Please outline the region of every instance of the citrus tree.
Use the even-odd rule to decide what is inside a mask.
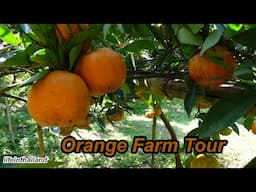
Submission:
[[[177,140],[176,133],[161,109],[161,101],[166,99],[179,98],[184,100],[184,108],[189,118],[194,107],[199,110],[194,118],[199,118],[198,126],[187,134],[187,136],[195,136],[204,141],[220,140],[220,134],[227,135],[233,131],[240,135],[236,122],[240,117],[244,117],[244,127],[256,134],[255,108],[256,100],[255,84],[256,56],[256,39],[254,35],[256,31],[256,25],[252,24],[0,24],[0,38],[2,42],[0,69],[0,97],[9,97],[27,102],[28,112],[38,126],[38,131],[41,157],[45,155],[43,141],[42,128],[57,126],[60,130],[60,135],[70,135],[75,128],[87,128],[92,122],[96,122],[103,130],[106,123],[112,123],[123,120],[125,111],[132,114],[133,110],[129,104],[133,100],[143,100],[153,108],[145,116],[152,119],[152,139],[155,140],[156,119],[160,118],[163,122],[170,135],[170,139]],[[195,150],[193,154],[187,161],[191,167],[220,167],[218,163],[211,154],[198,154]],[[25,97],[20,97],[9,92],[13,89],[25,89]],[[176,167],[186,167],[181,161],[180,152],[175,153]],[[6,77],[13,79],[13,82],[6,82]],[[22,81],[16,81],[18,76]],[[253,160],[249,166],[254,165]],[[209,109],[205,113],[204,109]]]

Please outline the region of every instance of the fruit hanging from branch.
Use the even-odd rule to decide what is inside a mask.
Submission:
[[[234,73],[236,65],[236,62],[234,58],[233,59],[233,55],[227,48],[220,46],[216,46],[208,50],[201,56],[200,53],[196,53],[189,61],[189,69],[188,67],[190,77],[191,77],[194,82],[204,87],[217,87],[222,84],[225,83],[231,79]]]
[[[209,154],[199,154],[193,159],[192,160],[190,164],[191,168],[221,168],[220,164],[217,159],[213,156]]]
[[[127,69],[126,68],[126,64],[120,55],[115,51],[109,48],[99,48],[94,51],[87,54],[84,54],[79,58],[75,68],[75,72],[82,78],[87,85],[89,89],[92,96],[98,97],[116,90],[123,84],[126,78]]]
[[[72,127],[80,122],[85,119],[89,111],[90,103],[90,94],[86,85],[81,78],[77,75],[67,71],[57,70],[49,73],[44,77],[35,83],[32,87],[29,93],[27,103],[28,111],[32,118],[41,126]]]
[[[124,119],[125,113],[124,108],[120,106],[113,106],[115,107],[111,107],[106,113],[106,117],[111,120],[117,122],[122,121]]]

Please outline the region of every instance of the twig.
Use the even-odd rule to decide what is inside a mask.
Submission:
[[[155,115],[153,119],[152,130],[152,140],[155,141],[156,139],[156,117]],[[155,157],[154,153],[152,153],[151,166],[153,168],[155,168]]]
[[[181,48],[180,42],[179,41],[176,35],[175,34],[175,33],[171,27],[169,27],[169,31],[171,34],[173,36],[178,48],[179,48],[181,56],[182,56],[185,61],[186,59],[186,58],[182,49]]]
[[[167,129],[170,135],[173,140],[177,140],[177,138],[175,132],[173,128],[168,121],[165,116],[163,112],[161,110],[161,114],[160,117],[165,125],[165,126]],[[176,154],[175,152],[176,168],[183,168],[181,161],[180,155],[178,151]]]
[[[21,97],[9,94],[5,93],[1,94],[1,96],[15,99],[25,102],[27,102],[27,100]]]
[[[11,135],[12,143],[15,145],[14,135],[12,127],[11,118],[9,109],[8,98],[5,98],[6,111],[7,117],[8,127]]]
[[[39,149],[40,157],[45,157],[45,149],[43,137],[43,131],[41,126],[39,125],[37,125],[37,131],[39,143]]]

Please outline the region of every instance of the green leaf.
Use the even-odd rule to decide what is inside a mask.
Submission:
[[[14,45],[18,45],[22,42],[18,34],[14,34],[6,25],[2,24],[0,24],[0,39],[9,44]]]
[[[200,29],[204,27],[204,24],[187,24],[187,25],[190,29],[192,32],[193,33],[195,34],[199,32]]]
[[[124,29],[122,24],[117,24],[118,28],[121,33],[125,33]]]
[[[211,137],[215,140],[220,140],[220,134],[218,133],[213,136]]]
[[[219,30],[214,30],[216,31],[211,32],[204,42],[202,46],[202,51],[201,49],[200,55],[202,56],[205,52],[206,51],[210,48],[216,44],[217,44],[221,37],[223,32]]]
[[[91,40],[96,39],[96,38],[99,33],[98,31],[90,30],[86,31],[84,31],[80,32],[75,35],[74,36],[70,41],[66,42],[65,48],[66,50],[70,50],[73,47],[77,45],[80,45],[87,40]]]
[[[149,97],[146,102],[148,106],[149,105],[150,106],[152,104],[153,100],[152,94],[149,94]]]
[[[142,50],[146,49],[151,50],[155,49],[157,45],[159,45],[157,41],[149,40],[138,40],[136,41],[135,41],[127,45],[122,49],[121,50],[122,53],[129,52],[136,53],[134,54],[139,54],[141,50]]]
[[[241,28],[242,30],[243,24],[228,24],[228,27],[233,30],[235,31],[239,31]]]
[[[159,43],[160,45],[161,43],[163,47],[167,48],[167,45],[165,41],[165,37],[162,32],[161,32],[155,27],[150,24],[148,24],[146,25],[151,32],[155,38]]]
[[[215,26],[216,30],[219,30],[223,32],[226,30],[226,26],[223,24],[214,24],[214,28]]]
[[[244,121],[243,124],[244,126],[248,131],[251,130],[253,122],[254,122],[255,117],[253,116],[247,116]]]
[[[195,53],[196,47],[189,45],[182,45],[181,48],[184,55],[186,59],[190,59],[193,55]]]
[[[37,45],[31,44],[27,47],[26,46],[26,50],[25,50],[28,55],[29,56],[33,55],[35,52],[43,48]]]
[[[207,113],[204,113],[200,112],[200,113],[196,115],[196,118],[203,120],[206,118]]]
[[[17,51],[15,55],[7,59],[2,63],[0,64],[0,68],[2,67],[19,66],[25,67],[30,65],[30,62],[29,57],[26,51],[24,50],[19,50],[21,51]]]
[[[252,80],[254,77],[254,73],[252,69],[250,68],[241,67],[237,67],[237,69],[235,73],[235,76],[241,79],[250,80]]]
[[[239,130],[238,126],[234,123],[229,126],[232,127],[232,129],[233,129],[235,133],[237,133],[238,136],[239,134]]]
[[[51,50],[47,49],[44,48],[44,49],[37,50],[34,54],[30,56],[30,60],[33,62],[41,64],[52,64],[56,63],[56,57],[55,53]]]
[[[24,33],[31,33],[32,32],[28,24],[18,24],[18,25]]]
[[[136,37],[141,37],[139,38],[144,37],[148,37],[152,35],[151,31],[148,29],[147,24],[132,24],[134,25],[135,33]]]
[[[186,136],[189,137],[197,137],[199,133],[199,128],[196,128],[188,132]]]
[[[6,92],[7,91],[15,87],[20,87],[28,85],[42,78],[47,74],[49,73],[49,72],[48,68],[47,70],[43,70],[39,72],[27,79],[21,82],[13,84],[7,87],[5,87],[1,89],[0,88],[0,93]]]
[[[205,56],[207,55],[202,56],[209,61],[213,62],[218,65],[224,68],[229,71],[230,70],[230,66],[228,64],[224,63],[224,56],[221,54],[213,50],[208,50],[209,53],[210,51],[209,55]]]
[[[173,30],[175,35],[177,35],[179,31],[182,27],[182,24],[172,24],[171,27]]]
[[[104,121],[101,117],[98,117],[97,120],[97,122],[100,127],[102,131],[104,131],[106,127],[106,125]]]
[[[249,163],[244,166],[244,168],[256,168],[256,157],[254,157]]]
[[[36,56],[34,55],[41,56],[45,56],[46,54],[46,49],[44,48],[39,50],[38,50],[31,56]]]
[[[39,80],[49,73],[49,72],[48,68],[47,70],[43,70],[37,73],[29,78],[22,82],[17,84],[18,87],[25,86]]]
[[[38,42],[44,44],[42,45],[46,45],[47,43],[46,39],[45,38],[43,31],[44,32],[43,30],[42,32],[41,25],[39,24],[29,24],[29,28],[33,31],[32,32],[30,35],[32,38]]]
[[[200,129],[199,137],[202,138],[208,137],[213,135],[223,130],[229,126],[246,113],[256,102],[256,96],[255,92],[251,91],[243,90],[245,91],[239,91],[235,93],[230,94],[227,96],[221,99],[214,105],[211,108],[208,112],[206,116],[199,129]]]
[[[58,51],[57,49],[58,53],[58,61],[57,65],[61,68],[64,66],[66,66],[65,57],[65,51],[63,46],[60,42],[58,45]]]
[[[104,24],[103,26],[103,30],[104,40],[106,37],[107,33],[108,33],[111,26],[111,24]]]
[[[194,45],[197,46],[201,46],[203,42],[201,38],[201,37],[196,34],[193,34],[188,28],[184,27],[183,27],[179,29],[177,36],[180,42],[184,44]]]
[[[31,33],[27,34],[31,38],[35,40],[39,44],[45,46],[49,47],[47,48],[55,49],[57,45],[57,37],[56,39],[54,24],[29,24],[29,28],[33,31]]]
[[[256,40],[255,36],[256,32],[256,28],[253,28],[242,32],[238,34],[233,36],[232,39],[237,42],[242,44],[243,45],[247,46],[251,48],[256,48]]]
[[[74,46],[71,50],[69,56],[69,69],[70,71],[73,67],[80,53],[81,49],[82,46],[80,45],[76,45],[78,46]]]
[[[189,118],[190,116],[190,115],[194,106],[196,100],[197,92],[196,85],[194,84],[192,84],[192,86],[188,92],[184,100],[184,105],[186,112],[188,116]]]
[[[134,59],[133,55],[129,54],[127,54],[125,58],[125,62],[127,66],[128,69],[132,71],[136,71],[136,67],[134,63]]]

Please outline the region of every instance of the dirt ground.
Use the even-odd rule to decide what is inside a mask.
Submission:
[[[256,135],[252,134],[250,130],[249,133],[243,126],[239,125],[240,135],[239,137],[236,133],[232,132],[232,134],[228,136],[222,136],[221,139],[227,139],[228,143],[226,147],[224,147],[223,154],[220,154],[219,157],[222,167],[229,168],[241,168],[245,166],[248,162],[256,156]]]

